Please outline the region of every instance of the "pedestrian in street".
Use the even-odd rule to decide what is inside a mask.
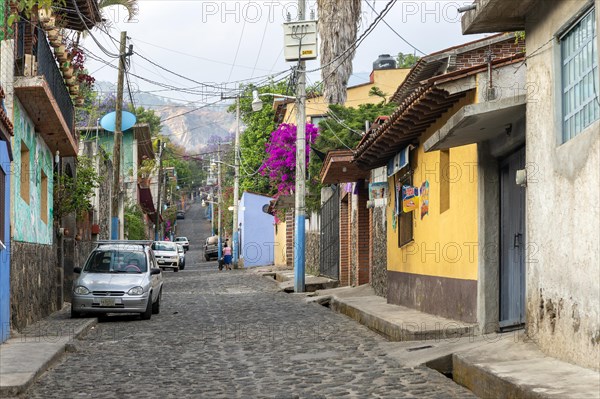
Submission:
[[[232,260],[232,256],[231,247],[228,246],[227,241],[224,245],[223,252],[224,265],[226,270],[231,270]]]

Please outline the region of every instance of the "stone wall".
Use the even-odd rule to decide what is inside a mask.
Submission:
[[[74,267],[83,267],[88,256],[95,246],[95,241],[81,241],[70,238],[65,238],[63,242],[65,250],[65,258],[63,276],[63,300],[67,302],[71,302],[71,294],[73,287],[73,281],[78,276],[73,273]]]
[[[320,233],[317,231],[310,231],[306,233],[306,252],[305,267],[306,273],[318,276],[320,272]]]
[[[21,330],[26,326],[59,309],[58,300],[61,296],[61,275],[57,266],[56,255],[56,248],[52,245],[36,244],[17,241],[12,241],[11,250],[11,321],[13,329]]]
[[[371,284],[377,296],[387,297],[387,247],[386,242],[387,238],[386,228],[385,207],[375,207],[372,211],[372,236],[373,240],[372,245],[372,257],[371,261],[372,275]]]

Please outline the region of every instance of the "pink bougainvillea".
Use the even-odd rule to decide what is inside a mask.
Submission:
[[[290,124],[280,124],[278,128],[272,132],[270,141],[265,144],[267,157],[259,169],[260,173],[264,176],[268,175],[271,180],[272,187],[275,187],[280,195],[290,194],[295,189],[296,155],[296,133],[297,129],[296,125]],[[314,143],[318,135],[318,128],[312,124],[306,124],[306,165],[308,165],[310,145]]]

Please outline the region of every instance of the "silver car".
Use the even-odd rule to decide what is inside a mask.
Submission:
[[[161,269],[172,268],[174,272],[178,272],[180,268],[179,261],[180,259],[177,247],[175,243],[171,241],[156,241],[152,243],[152,249],[155,255],[157,262],[157,264]]]
[[[151,249],[151,241],[99,241],[96,248],[90,254],[83,268],[75,267],[74,272],[80,275],[74,280],[72,298],[71,317],[76,318],[85,313],[91,313],[103,315],[109,313],[140,313],[142,319],[150,319],[152,314],[159,314],[163,283],[163,276]]]

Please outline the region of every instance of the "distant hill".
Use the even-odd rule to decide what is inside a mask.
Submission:
[[[224,138],[234,131],[236,126],[235,119],[235,114],[227,112],[228,104],[219,104],[193,111],[179,117],[171,118],[198,107],[199,105],[188,106],[184,103],[171,100],[150,93],[134,92],[133,95],[136,106],[142,106],[148,109],[153,109],[161,118],[166,120],[163,125],[162,134],[169,137],[171,141],[185,148],[188,152],[199,151],[207,145],[209,138],[216,136]],[[101,93],[116,93],[116,88],[114,84],[102,81],[95,83],[96,89]],[[125,98],[128,99],[127,92]]]

